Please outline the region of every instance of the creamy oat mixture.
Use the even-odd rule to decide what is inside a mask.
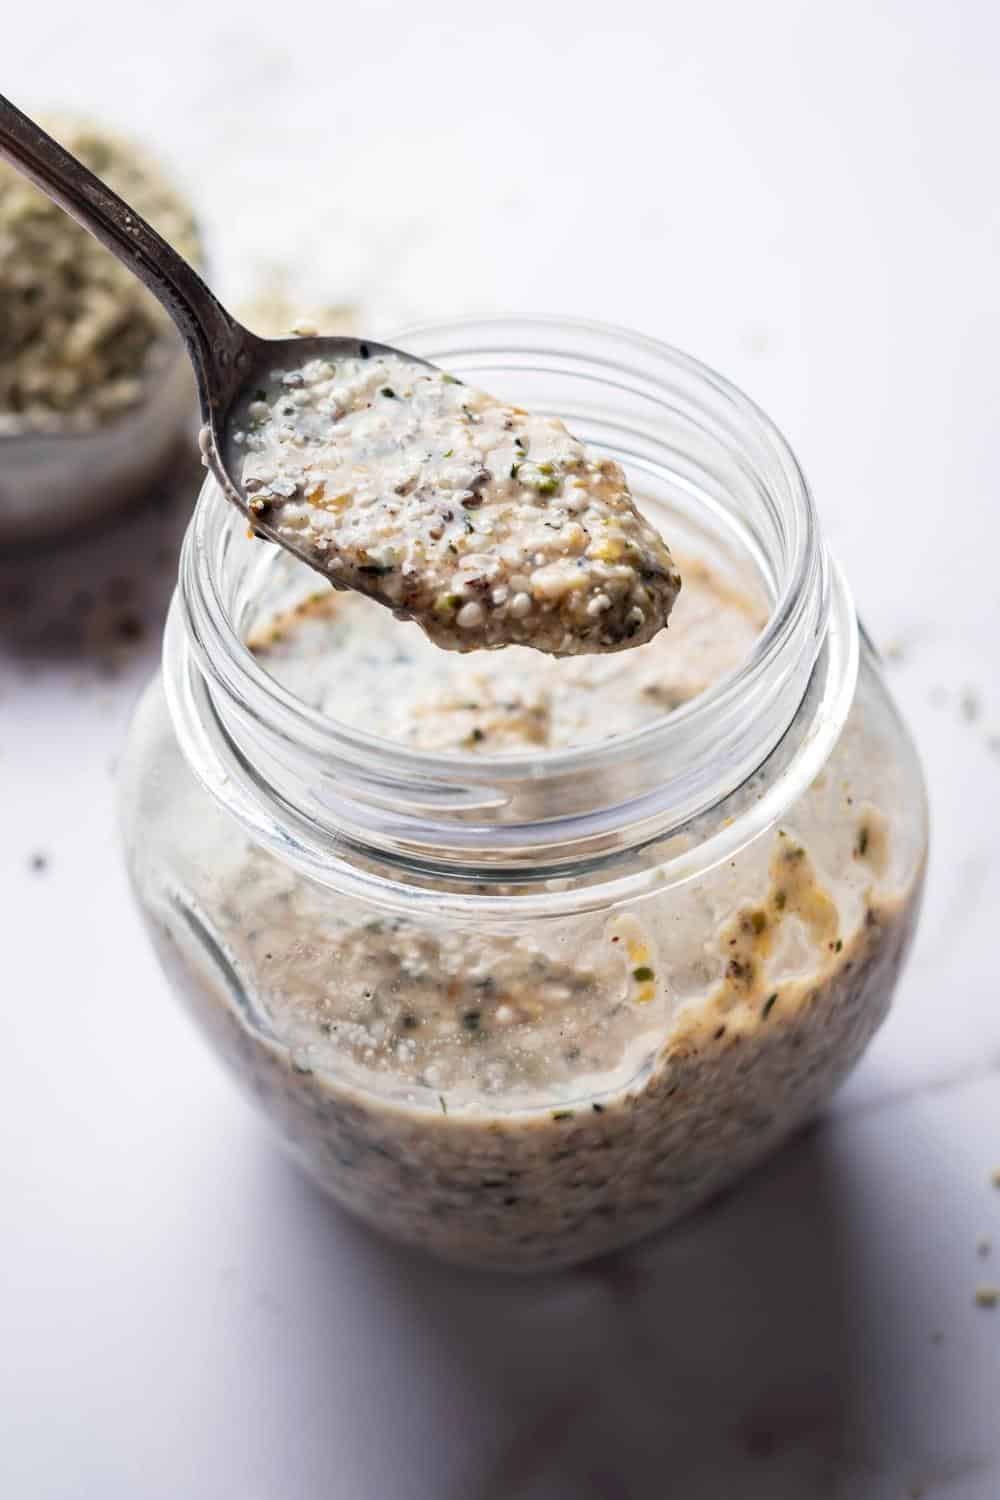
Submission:
[[[384,1230],[445,1256],[487,1265],[524,1268],[583,1260],[671,1221],[760,1159],[826,1100],[883,1019],[919,901],[920,868],[895,866],[891,825],[864,791],[879,753],[862,719],[854,718],[828,768],[782,823],[731,862],[640,907],[526,927],[381,912],[347,903],[251,844],[226,851],[209,917],[196,910],[153,928],[162,957],[201,1020],[313,1174],[346,1205]],[[630,652],[615,680],[601,677],[602,662],[552,661],[524,652],[517,669],[534,665],[534,677],[503,676],[506,652],[484,658],[443,658],[414,631],[403,633],[377,609],[352,596],[309,602],[255,633],[255,650],[273,673],[321,707],[408,743],[473,753],[582,743],[649,722],[736,665],[760,630],[761,613],[699,564],[690,565],[670,639]]]
[[[10,165],[0,160],[0,436],[31,433],[92,432],[140,401],[156,372],[160,342],[170,323],[159,303],[104,247]],[[131,143],[88,124],[57,119],[45,121],[47,130],[129,202],[189,259],[200,259],[199,238],[191,209],[164,179],[158,167]]]
[[[336,587],[355,589],[420,625],[437,647],[463,652],[518,643],[557,656],[609,652],[643,644],[665,627],[681,581],[659,533],[637,512],[619,464],[588,451],[556,417],[534,416],[416,361],[371,352],[333,364],[319,359],[274,375],[271,387],[254,392],[235,438],[244,456],[242,478],[255,526],[323,572]]]

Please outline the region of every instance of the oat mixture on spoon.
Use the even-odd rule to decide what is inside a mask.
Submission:
[[[252,392],[238,437],[244,456],[242,480],[254,516],[268,536],[287,543],[339,588],[354,588],[419,624],[436,645],[463,652],[520,643],[557,656],[614,651],[644,643],[665,627],[680,586],[680,577],[662,538],[637,512],[620,465],[591,452],[555,417],[530,415],[425,364],[394,355],[372,354],[331,363],[320,358],[274,374],[269,388]]]

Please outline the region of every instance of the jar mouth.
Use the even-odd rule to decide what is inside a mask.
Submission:
[[[562,416],[576,435],[622,461],[644,511],[647,488],[736,549],[755,570],[771,601],[768,621],[741,664],[698,695],[654,722],[611,738],[542,752],[462,753],[411,748],[330,718],[275,680],[245,644],[245,613],[272,548],[246,539],[230,505],[210,479],[202,492],[182,555],[179,595],[184,631],[221,737],[260,781],[279,780],[282,803],[329,834],[411,861],[429,851],[436,865],[481,863],[507,871],[589,856],[667,836],[732,792],[767,759],[801,705],[826,633],[830,607],[829,570],[808,485],[789,446],[769,418],[731,383],[689,356],[643,335],[599,324],[539,318],[450,323],[409,329],[393,341],[492,390]]]

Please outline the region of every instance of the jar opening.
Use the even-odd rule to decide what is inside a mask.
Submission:
[[[668,543],[685,530],[756,579],[771,605],[767,624],[739,668],[655,723],[598,742],[534,753],[464,755],[413,749],[331,719],[281,686],[244,644],[255,615],[288,585],[289,568],[269,545],[250,541],[211,479],[206,484],[185,543],[177,602],[165,647],[168,693],[179,734],[198,773],[232,806],[237,787],[242,818],[266,823],[277,839],[312,851],[311,861],[383,862],[398,873],[491,883],[588,878],[588,873],[691,829],[692,821],[717,808],[773,754],[802,706],[830,625],[830,575],[809,490],[787,445],[764,414],[727,382],[688,357],[644,337],[594,325],[535,320],[468,323],[417,329],[397,336],[400,345],[520,404],[560,415],[579,438],[621,461],[645,512],[662,522]],[[303,567],[303,594],[317,583]]]

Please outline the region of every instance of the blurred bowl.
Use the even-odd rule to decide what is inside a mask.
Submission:
[[[165,471],[186,430],[193,435],[198,408],[193,373],[180,338],[171,330],[164,334],[148,377],[148,391],[142,400],[105,425],[86,433],[29,433],[0,436],[0,547],[64,538],[123,508],[146,492]]]

